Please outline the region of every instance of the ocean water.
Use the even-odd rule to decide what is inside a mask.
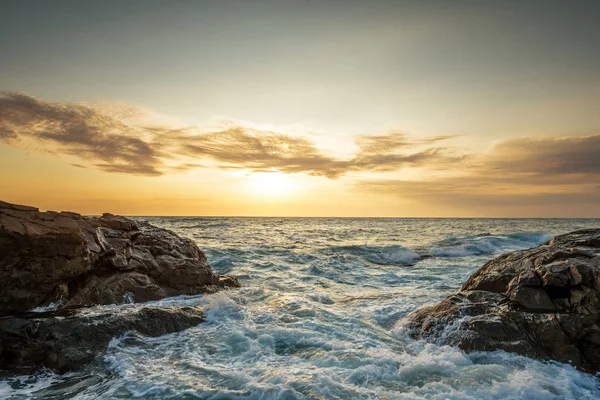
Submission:
[[[600,380],[569,365],[536,360],[504,352],[478,352],[467,354],[453,347],[408,339],[402,326],[405,315],[423,305],[436,302],[458,290],[468,276],[487,261],[504,252],[537,246],[555,235],[577,229],[600,226],[600,220],[502,219],[368,219],[334,218],[154,218],[141,218],[195,240],[217,273],[237,275],[244,288],[205,296],[180,296],[152,303],[160,305],[197,305],[207,307],[207,322],[188,330],[156,338],[146,338],[131,332],[113,340],[103,357],[83,371],[60,376],[45,370],[30,376],[0,375],[0,398],[5,399],[132,399],[547,399],[600,399]],[[103,307],[129,307],[133,305],[116,305]]]

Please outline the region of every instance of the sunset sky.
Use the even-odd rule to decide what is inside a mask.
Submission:
[[[165,215],[510,217],[600,217],[600,0],[444,1],[189,1],[16,1],[0,0],[0,161],[0,200],[54,210],[71,210],[86,214]]]

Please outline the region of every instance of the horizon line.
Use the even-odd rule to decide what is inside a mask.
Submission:
[[[120,216],[131,218],[277,218],[290,219],[297,218],[324,219],[328,218],[337,219],[558,219],[562,220],[585,219],[596,219],[600,220],[600,216],[596,217],[462,217],[420,216],[416,217],[396,216],[263,216],[241,215],[122,215]],[[82,214],[83,216],[98,217],[103,214]],[[121,214],[113,214],[117,215]]]

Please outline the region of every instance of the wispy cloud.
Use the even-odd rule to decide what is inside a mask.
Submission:
[[[189,137],[186,144],[181,145],[184,153],[191,156],[208,157],[218,162],[221,168],[245,169],[257,172],[272,170],[288,173],[305,173],[309,175],[324,176],[331,178],[336,178],[349,172],[358,171],[393,171],[406,167],[427,166],[454,161],[457,157],[450,154],[447,149],[440,147],[428,148],[424,150],[400,153],[396,151],[402,147],[407,150],[421,144],[419,141],[411,142],[406,135],[391,134],[387,136],[356,136],[358,151],[350,159],[340,159],[324,154],[312,143],[304,138],[293,137],[275,132],[261,131],[238,127],[234,127],[226,130]]]
[[[55,152],[73,155],[89,162],[92,167],[108,172],[155,176],[170,172],[205,167],[198,160],[211,160],[218,168],[257,171],[276,171],[328,177],[334,179],[350,172],[371,171],[393,171],[408,167],[422,167],[435,168],[462,159],[464,155],[454,155],[451,150],[436,144],[452,137],[444,136],[422,139],[414,139],[403,133],[393,133],[377,136],[355,136],[357,151],[352,157],[341,159],[325,154],[310,140],[282,133],[235,126],[212,132],[203,132],[196,128],[152,125],[131,117],[141,114],[131,107],[122,109],[42,100],[26,94],[6,93],[0,99],[0,141],[14,145],[22,144],[24,140],[51,144]]]
[[[353,173],[352,180],[357,190],[367,193],[402,197],[419,203],[466,209],[477,208],[512,207],[516,210],[526,207],[546,206],[551,207],[586,205],[588,210],[600,202],[600,135],[526,138],[516,138],[500,141],[485,152],[464,152],[446,145],[454,136],[437,136],[418,139],[400,131],[381,135],[365,135],[351,137],[356,150],[348,157],[337,157],[321,149],[306,137],[230,124],[223,128],[210,131],[188,126],[178,126],[146,118],[145,112],[133,106],[80,104],[49,101],[18,93],[6,93],[0,97],[0,143],[21,148],[74,156],[81,160],[70,164],[80,168],[92,168],[111,173],[156,176],[201,168],[219,168],[256,172],[277,171],[285,173],[298,173],[335,179]],[[415,167],[421,168],[426,172],[422,179],[400,180],[393,172]],[[390,173],[387,179],[367,179],[365,172]]]
[[[455,136],[437,136],[426,138],[415,138],[401,132],[378,135],[354,136],[352,140],[356,149],[352,155],[342,158],[328,154],[307,138],[278,132],[232,125],[213,131],[148,122],[144,117],[144,112],[131,106],[101,106],[45,101],[26,94],[7,93],[0,97],[0,142],[19,147],[36,148],[77,157],[83,161],[71,164],[81,168],[94,168],[110,173],[156,176],[199,168],[219,168],[258,172],[275,171],[286,173],[301,173],[335,179],[351,173],[372,172],[394,172],[405,168],[420,167],[427,171],[438,170],[444,174],[429,174],[424,179],[410,181],[396,179],[392,173],[388,179],[367,179],[359,173],[353,177],[357,191],[403,197],[417,202],[462,207],[485,207],[572,204],[589,204],[600,200],[600,135],[565,137],[517,138],[501,141],[482,153],[464,153],[445,144]]]
[[[18,93],[6,93],[0,100],[0,140],[13,145],[21,139],[31,139],[57,146],[57,151],[76,156],[82,159],[94,161],[97,168],[111,172],[121,172],[145,175],[160,175],[161,157],[164,157],[159,146],[142,138],[146,132],[142,127],[129,125],[117,118],[86,105],[61,103],[41,100],[29,95]]]
[[[600,134],[582,137],[515,138],[499,142],[485,153],[471,156],[472,163],[466,168],[458,166],[453,169],[461,175],[417,181],[394,179],[360,180],[355,183],[358,190],[369,193],[392,195],[432,204],[442,204],[446,206],[467,208],[471,207],[490,208],[505,206],[524,207],[536,205],[541,206],[573,205],[582,204],[591,205],[600,201]]]
[[[490,169],[504,171],[512,173],[522,173],[546,175],[583,174],[600,174],[600,134],[582,137],[536,138],[519,138],[502,141],[492,148],[487,157],[487,165]]]
[[[448,135],[425,138],[414,138],[402,132],[393,132],[386,135],[368,136],[358,136],[356,142],[362,154],[369,154],[374,155],[381,154],[385,154],[395,150],[405,149],[421,145],[431,145],[446,140],[458,137],[457,135]]]

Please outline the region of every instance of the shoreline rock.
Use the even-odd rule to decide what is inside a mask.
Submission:
[[[437,343],[456,346],[467,352],[502,350],[540,359],[569,363],[587,372],[600,372],[600,229],[586,229],[558,236],[541,246],[531,249],[504,254],[490,261],[469,277],[458,293],[448,297],[435,305],[427,306],[415,311],[407,317],[405,326],[412,337]]]
[[[215,275],[208,263],[205,255],[192,240],[182,238],[168,230],[156,227],[146,222],[139,223],[128,218],[107,214],[100,217],[86,217],[70,212],[40,212],[37,208],[0,202],[0,315],[7,315],[26,311],[52,303],[59,304],[59,308],[100,304],[116,304],[131,301],[144,302],[181,294],[190,295],[215,292],[228,287],[240,287],[236,277]]]
[[[104,351],[111,339],[132,331],[148,336],[159,336],[187,329],[204,321],[203,310],[197,307],[126,305],[111,307],[89,307],[156,300],[171,296],[210,293],[240,285],[235,277],[214,275],[204,253],[193,241],[180,237],[173,232],[149,224],[106,213],[99,217],[86,217],[70,212],[41,212],[35,207],[0,202],[0,369],[27,373],[43,366],[61,373],[77,369],[93,360]],[[30,312],[41,308],[53,308],[52,312]]]
[[[0,317],[0,365],[5,369],[23,373],[29,373],[42,366],[60,373],[75,370],[92,361],[101,354],[112,339],[120,336],[129,331],[135,331],[146,336],[154,337],[176,332],[195,326],[204,321],[203,310],[198,307],[170,306],[166,307],[127,305],[104,310],[95,308],[64,309],[60,311],[43,313],[27,313],[17,316]]]

